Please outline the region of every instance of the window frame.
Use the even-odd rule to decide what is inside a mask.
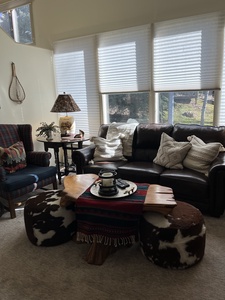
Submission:
[[[9,35],[16,43],[31,45],[35,45],[35,37],[33,21],[33,16],[32,5],[34,0],[12,0],[14,1],[5,2],[7,3],[0,4],[0,12],[3,13],[8,11],[13,10],[19,7],[26,5],[30,5],[30,22],[32,34],[32,41],[29,43],[24,43],[18,42],[14,39],[16,38]],[[15,32],[14,29],[13,32]],[[2,30],[4,30],[3,28]],[[15,34],[14,35],[15,37]]]

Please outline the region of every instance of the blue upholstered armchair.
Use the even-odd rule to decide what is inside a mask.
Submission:
[[[53,183],[53,189],[57,189],[57,181],[56,176],[57,170],[55,166],[49,166],[50,163],[51,153],[42,151],[34,151],[34,148],[32,138],[32,127],[28,124],[14,125],[16,124],[0,124],[0,202],[9,209],[11,218],[16,218],[15,208],[17,203],[21,201],[18,197],[22,196],[38,188],[40,188]]]

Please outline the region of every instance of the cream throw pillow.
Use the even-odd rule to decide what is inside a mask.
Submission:
[[[113,123],[109,125],[106,138],[109,139],[111,139],[118,135],[123,134],[122,141],[123,151],[123,155],[127,156],[132,156],[132,150],[133,138],[134,132],[138,124],[137,122],[135,123],[123,123],[125,124],[117,123]]]
[[[158,150],[157,155],[153,161],[155,163],[170,169],[183,169],[183,167],[182,163],[186,155],[190,149],[192,145],[188,142],[179,142],[175,141],[172,137],[163,132],[161,136],[160,146]]]
[[[208,172],[212,162],[217,157],[219,152],[223,149],[223,145],[221,143],[217,142],[211,143],[207,143],[207,144],[199,138],[194,135],[187,137],[188,141],[192,144],[192,146],[186,157],[183,162],[183,165],[187,168],[200,172],[208,176]]]
[[[92,137],[91,140],[95,145],[96,146],[94,154],[94,162],[107,161],[116,161],[123,160],[127,161],[123,155],[123,149],[122,145],[121,138],[122,137],[118,136],[114,138],[109,140],[110,139],[106,139],[99,137]]]

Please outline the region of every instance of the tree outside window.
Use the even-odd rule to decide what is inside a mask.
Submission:
[[[179,91],[181,92],[162,92],[158,94],[159,102],[159,123],[169,123],[173,124],[177,123],[190,124],[213,125],[214,107],[214,91],[195,91],[185,92]]]

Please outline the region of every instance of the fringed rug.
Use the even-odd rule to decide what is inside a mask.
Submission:
[[[137,191],[133,194],[123,198],[112,199],[106,198],[106,199],[93,196],[90,192],[90,188],[77,199],[76,204],[77,234],[77,241],[91,243],[94,241],[108,245],[113,245],[116,247],[122,245],[133,244],[137,240],[139,219],[142,214],[143,206],[149,184],[137,184]]]

